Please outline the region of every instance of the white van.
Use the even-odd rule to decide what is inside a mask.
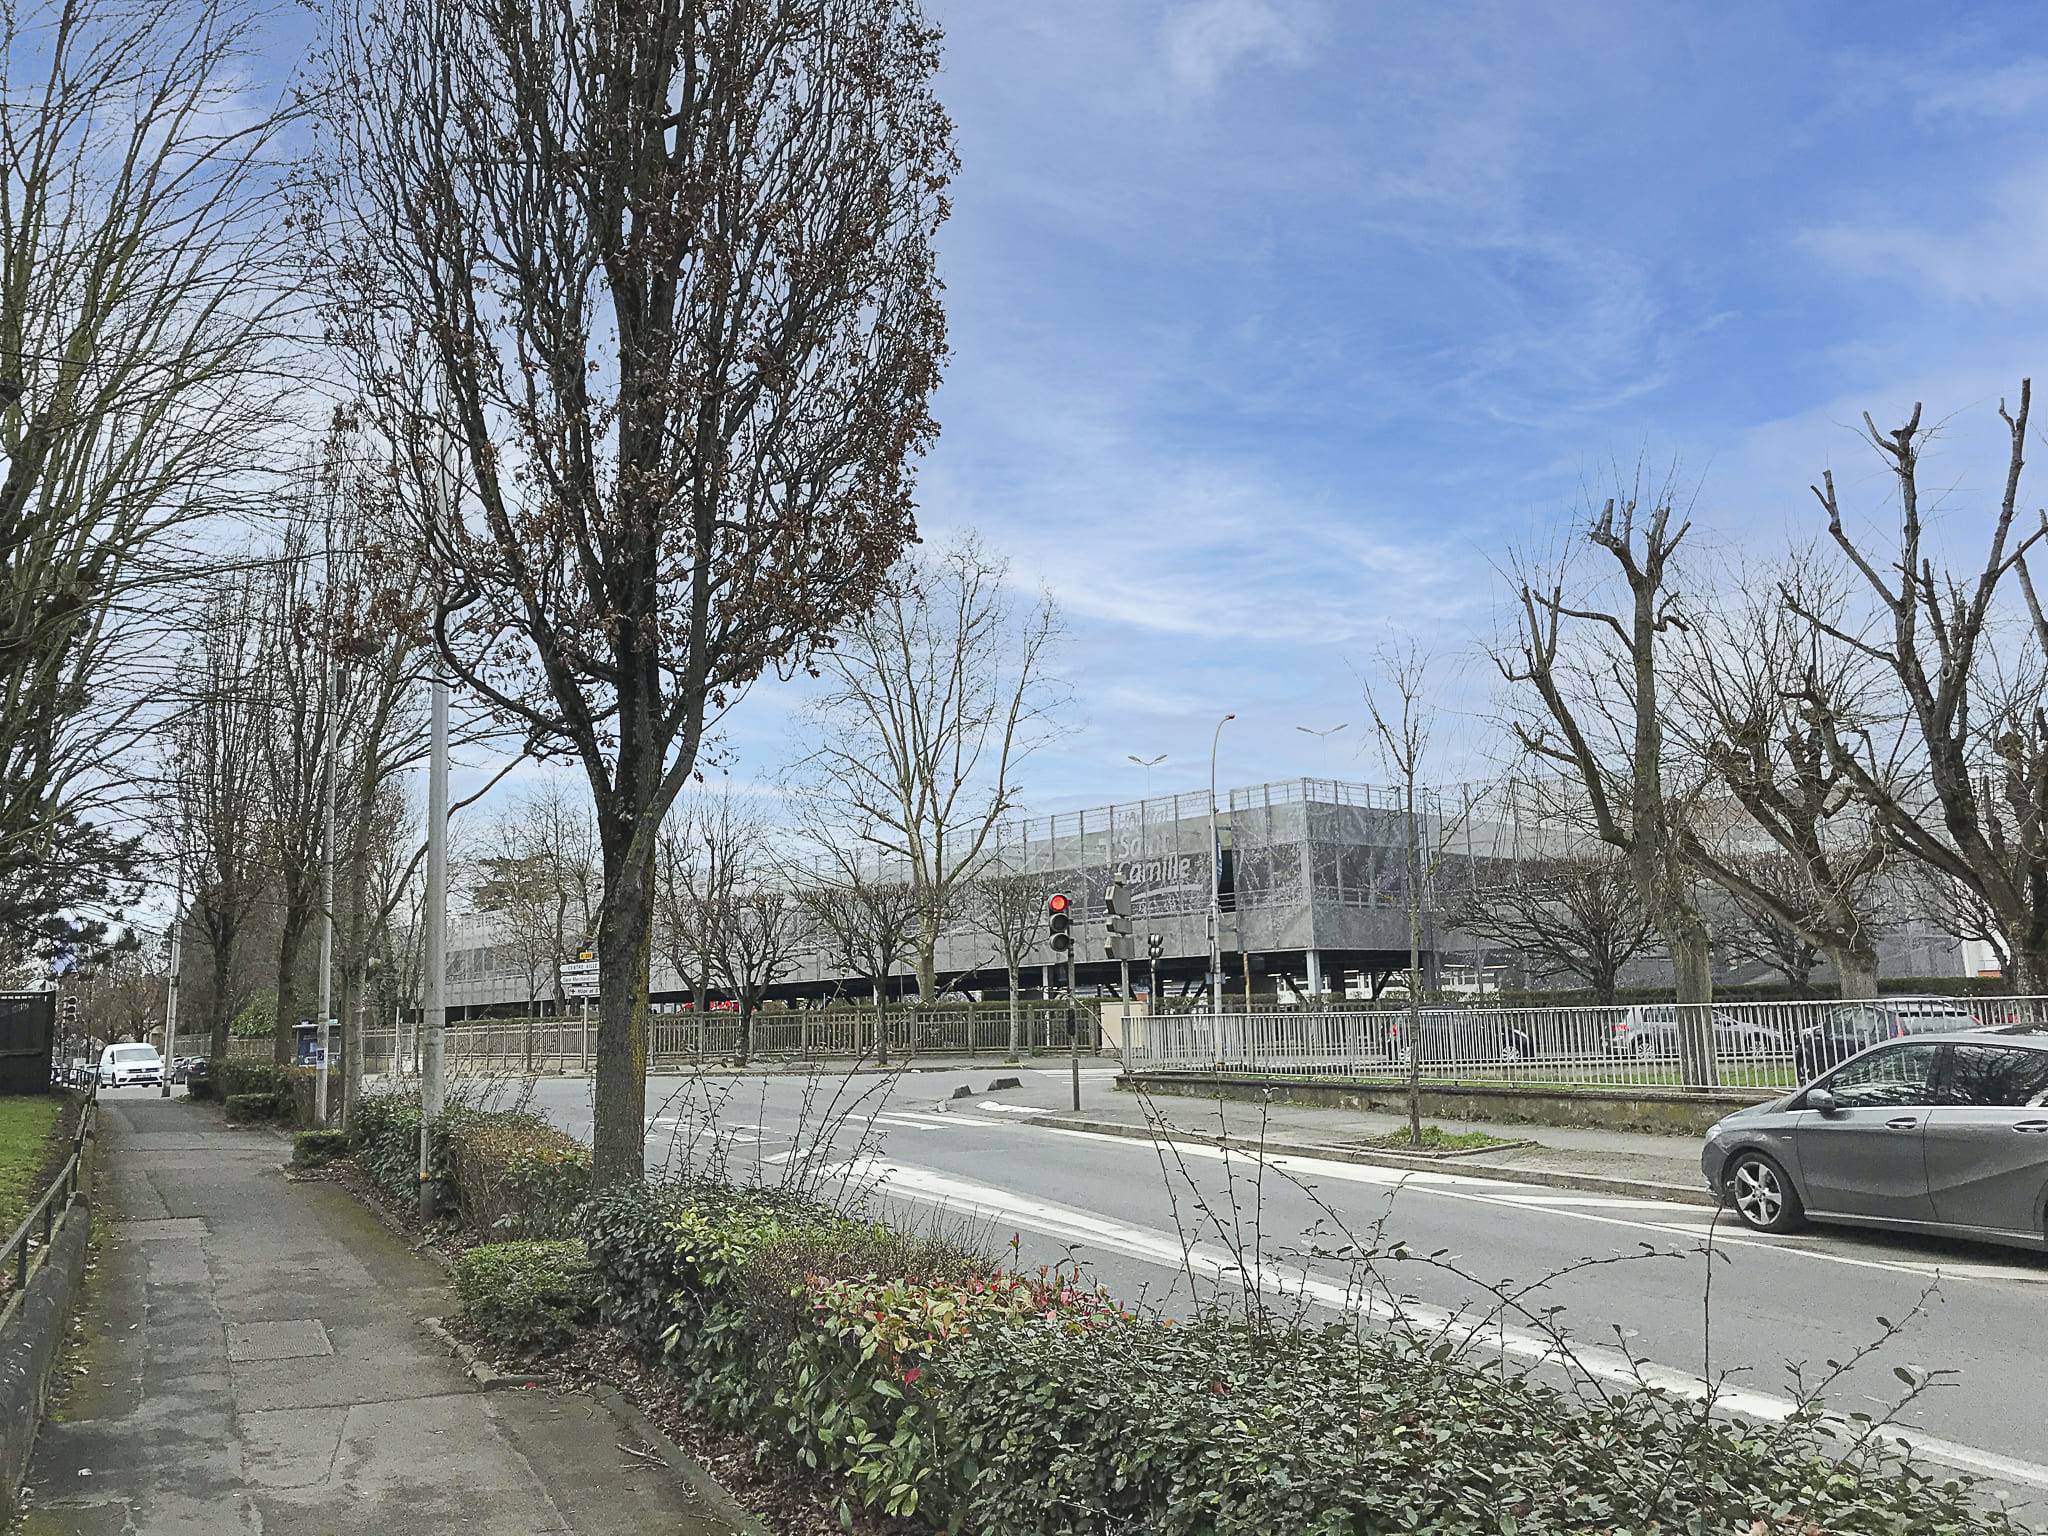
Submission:
[[[143,1085],[162,1086],[164,1075],[163,1061],[155,1048],[145,1043],[109,1045],[102,1053],[99,1068],[99,1084],[104,1088]]]

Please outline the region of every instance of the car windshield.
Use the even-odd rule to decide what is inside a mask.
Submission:
[[[158,1058],[154,1048],[146,1046],[115,1047],[111,1053],[112,1060],[117,1064],[154,1062]]]

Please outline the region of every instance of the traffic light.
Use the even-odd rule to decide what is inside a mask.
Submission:
[[[1163,957],[1163,935],[1155,932],[1147,935],[1148,958],[1155,961]]]
[[[1132,934],[1131,919],[1132,905],[1128,888],[1120,876],[1112,879],[1106,897],[1105,941],[1104,948],[1106,959],[1128,959],[1130,954],[1129,943]]]
[[[75,1026],[78,1022],[80,1010],[79,999],[75,996],[65,996],[61,1002],[61,1009],[63,1021],[67,1026]]]
[[[1068,896],[1063,893],[1054,893],[1048,897],[1047,906],[1052,948],[1055,954],[1066,955],[1072,947],[1070,904]]]

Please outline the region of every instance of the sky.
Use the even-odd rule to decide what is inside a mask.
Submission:
[[[1622,465],[1673,469],[1691,492],[1701,568],[1723,579],[1823,531],[1808,484],[1832,466],[1860,520],[1881,531],[1891,514],[1875,459],[1853,436],[1862,410],[1891,425],[1919,398],[1948,426],[1932,468],[1953,530],[1978,528],[2001,471],[1995,407],[2047,353],[2048,37],[2025,7],[1378,3],[1361,0],[931,0],[949,36],[940,91],[955,119],[962,168],[941,247],[954,355],[935,407],[943,435],[923,467],[920,522],[929,540],[968,526],[1010,557],[1019,587],[1050,586],[1072,631],[1061,665],[1075,696],[1065,734],[1019,773],[1026,803],[1041,811],[1136,797],[1148,776],[1127,757],[1167,754],[1148,782],[1159,793],[1204,785],[1211,730],[1226,711],[1219,776],[1233,785],[1306,774],[1380,779],[1360,694],[1385,649],[1413,642],[1436,656],[1442,778],[1467,772],[1500,693],[1483,648],[1498,632],[1510,552],[1556,549]],[[766,779],[794,752],[793,688],[764,686],[733,717],[724,747],[735,781]]]

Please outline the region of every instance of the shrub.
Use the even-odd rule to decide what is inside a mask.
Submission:
[[[431,1172],[437,1186],[437,1204],[467,1230],[490,1236],[557,1236],[573,1229],[575,1213],[589,1195],[590,1155],[587,1146],[533,1114],[520,1111],[490,1111],[459,1102],[448,1105],[437,1124]],[[378,1093],[359,1099],[350,1133],[361,1167],[387,1196],[404,1202],[417,1196],[420,1105],[417,1093]]]
[[[274,993],[255,997],[232,1018],[229,1024],[230,1035],[239,1038],[251,1038],[270,1037],[274,1032],[276,999]]]
[[[572,1230],[574,1213],[589,1196],[591,1156],[589,1147],[531,1112],[451,1109],[445,1124],[450,1153],[450,1173],[460,1220],[469,1229],[501,1235],[554,1236]]]
[[[546,1351],[562,1347],[594,1310],[598,1291],[588,1255],[580,1241],[514,1241],[480,1245],[464,1252],[456,1261],[455,1284],[467,1317],[494,1340],[520,1352]]]
[[[693,1186],[602,1195],[583,1210],[600,1310],[646,1358],[666,1358],[676,1389],[713,1416],[837,1477],[845,1497],[916,1527],[997,1536],[1144,1531],[1150,1536],[1350,1536],[1361,1531],[1552,1532],[1591,1530],[1910,1532],[1939,1536],[2013,1531],[2003,1515],[1974,1511],[1970,1489],[1841,1452],[1810,1419],[1750,1429],[1699,1415],[1697,1406],[1644,1391],[1591,1402],[1403,1333],[1207,1318],[1185,1326],[1135,1316],[1057,1273],[1009,1274],[955,1243],[903,1235],[813,1204],[755,1191]]]
[[[278,1117],[278,1104],[274,1095],[266,1093],[228,1094],[224,1099],[225,1117],[230,1123],[248,1123],[272,1120]]]
[[[296,1124],[307,1124],[313,1120],[314,1075],[310,1069],[237,1061],[217,1063],[213,1090],[224,1102],[235,1097],[262,1096],[270,1098],[275,1106],[272,1115],[262,1118],[282,1118]]]
[[[320,1167],[345,1155],[350,1147],[347,1132],[331,1130],[309,1130],[296,1133],[293,1139],[293,1164],[304,1167]]]
[[[348,1134],[360,1167],[386,1196],[402,1203],[418,1197],[418,1139],[421,1111],[417,1095],[398,1093],[365,1094],[357,1101]]]

